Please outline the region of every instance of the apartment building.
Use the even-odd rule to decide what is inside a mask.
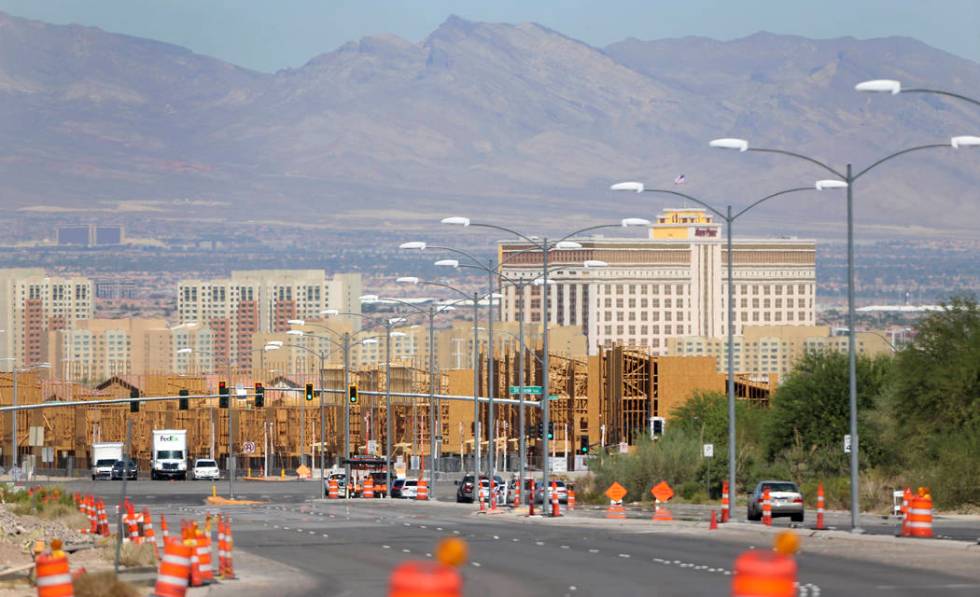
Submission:
[[[726,295],[728,254],[721,227],[704,209],[667,209],[657,216],[647,239],[623,238],[584,238],[575,240],[582,248],[555,250],[549,254],[549,323],[579,327],[588,339],[589,354],[596,354],[600,346],[624,345],[646,349],[655,354],[666,354],[670,338],[693,336],[717,337],[723,335],[727,321]],[[760,239],[737,238],[733,244],[735,333],[741,333],[742,326],[757,325],[813,326],[815,322],[815,241],[792,238]],[[521,312],[526,322],[541,322],[543,286],[527,283],[541,275],[542,255],[526,242],[502,242],[499,247],[503,299],[502,320],[517,321]],[[605,267],[585,268],[586,259],[607,263]]]
[[[230,278],[211,280],[184,280],[178,283],[178,318],[180,323],[198,323],[208,326],[213,336],[213,349],[216,366],[240,370],[252,369],[255,352],[252,338],[259,333],[284,333],[290,329],[289,321],[297,319],[320,319],[324,311],[333,310],[339,313],[360,314],[361,274],[338,274],[328,279],[322,270],[243,270],[231,272]],[[351,316],[351,323],[356,329],[360,326],[359,317]]]
[[[164,319],[93,319],[76,322],[71,329],[52,330],[48,332],[46,359],[51,365],[56,377],[76,382],[99,382],[114,376],[174,373],[181,374],[197,374],[211,372],[214,368],[211,331],[205,326],[197,324],[183,324],[169,327]]]
[[[4,368],[10,367],[12,362],[18,367],[32,366],[44,362],[47,336],[50,330],[69,329],[78,321],[90,319],[94,316],[94,288],[91,280],[81,276],[59,277],[47,276],[43,269],[33,268],[0,269],[0,355]]]
[[[745,326],[740,334],[733,337],[733,360],[736,373],[745,374],[754,379],[764,379],[771,374],[777,374],[781,379],[790,372],[806,353],[828,350],[845,353],[848,349],[848,339],[846,335],[834,335],[831,326],[796,326],[782,325],[778,326]],[[686,336],[668,339],[668,354],[679,356],[715,357],[718,372],[727,371],[727,338]],[[858,355],[873,356],[892,353],[893,348],[884,335],[872,331],[864,332],[859,331],[856,336],[856,346]]]

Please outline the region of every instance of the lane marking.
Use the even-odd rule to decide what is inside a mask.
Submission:
[[[619,557],[624,558],[629,558],[631,557],[630,554],[622,553],[621,554],[620,552]]]
[[[472,564],[475,567],[481,567],[481,564],[478,562],[473,561]]]

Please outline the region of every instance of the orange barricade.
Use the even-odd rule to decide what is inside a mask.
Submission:
[[[147,507],[145,507],[142,514],[143,520],[143,530],[145,539],[152,545],[155,559],[159,559],[159,550],[152,522],[152,518]]]
[[[621,500],[611,500],[607,512],[606,519],[626,519],[625,510]]]
[[[336,479],[328,479],[328,499],[339,499],[339,485]]]
[[[782,554],[763,550],[752,550],[741,554],[735,563],[732,584],[732,597],[792,597],[796,595],[797,565],[793,558]]]
[[[933,536],[932,523],[933,518],[932,513],[932,499],[928,494],[923,496],[913,496],[910,502],[908,522],[907,526],[911,537],[930,538]]]
[[[816,530],[825,530],[824,522],[824,518],[825,496],[822,481],[818,483],[817,502]]]
[[[207,583],[213,582],[215,577],[212,565],[212,550],[211,546],[210,533],[206,533],[200,529],[195,529],[195,537],[197,544],[197,554],[199,570],[201,575],[202,582]]]
[[[552,481],[551,486],[551,517],[557,517],[561,516],[560,507],[560,503],[557,489],[557,485],[556,481]]]
[[[49,555],[39,554],[35,561],[35,565],[37,592],[38,597],[72,597],[74,594],[68,559],[65,553],[59,549]]]
[[[427,481],[423,478],[418,479],[417,489],[416,500],[425,501],[429,499],[428,492],[428,486]]]
[[[772,526],[772,506],[770,489],[768,487],[763,490],[762,517],[762,523],[767,526]]]
[[[154,595],[161,597],[183,597],[186,593],[191,570],[191,563],[192,547],[175,540],[166,540],[164,544],[164,554],[159,565]]]
[[[374,483],[372,477],[368,476],[364,482],[363,487],[362,497],[368,499],[373,499],[375,496],[374,487]]]
[[[727,480],[723,482],[722,488],[721,509],[721,522],[726,524],[730,519],[730,511],[729,488],[729,484]]]
[[[567,509],[568,510],[573,512],[575,508],[576,498],[574,488],[568,485]]]
[[[709,530],[715,530],[718,528],[717,523],[717,515],[715,510],[711,510],[711,514],[709,526]]]
[[[236,579],[233,566],[233,538],[230,520],[230,518],[225,518],[224,526],[225,534],[226,549],[225,566],[221,573],[222,579]]]
[[[669,509],[665,506],[661,506],[658,500],[655,505],[655,511],[652,520],[658,522],[673,521],[672,514]]]
[[[393,572],[390,581],[389,597],[461,597],[463,588],[462,577],[456,569],[435,562],[419,561],[408,561],[397,566]]]

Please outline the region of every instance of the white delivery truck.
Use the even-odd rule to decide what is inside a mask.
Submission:
[[[173,478],[186,479],[187,471],[187,445],[186,430],[154,430],[151,463],[151,476],[153,480],[164,478],[173,479]]]
[[[92,444],[91,453],[92,473],[92,479],[110,479],[112,467],[117,461],[122,459],[123,448],[124,444],[120,442],[98,442]]]

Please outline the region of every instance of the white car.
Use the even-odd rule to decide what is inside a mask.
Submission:
[[[220,472],[215,460],[207,459],[196,459],[194,465],[192,475],[195,480],[207,479],[216,480],[220,480]]]
[[[404,483],[401,488],[401,497],[408,499],[415,499],[417,496],[417,491],[418,481],[415,479],[407,479]]]

